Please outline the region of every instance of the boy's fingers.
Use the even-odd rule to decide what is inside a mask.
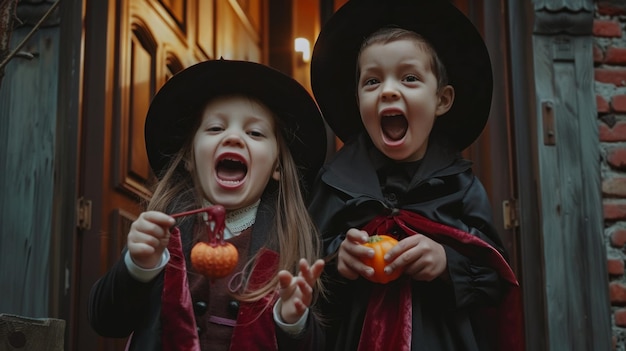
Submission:
[[[337,269],[341,276],[351,280],[356,280],[359,276],[358,272],[355,271],[350,268],[341,260],[338,263]]]
[[[384,259],[385,261],[389,262],[393,261],[397,261],[399,256],[412,249],[418,246],[422,236],[421,234],[417,234],[405,238],[399,241],[398,244],[393,247],[385,254]]]
[[[345,277],[349,279],[353,280],[357,279],[359,275],[368,277],[375,273],[374,272],[373,268],[366,265],[361,261],[357,259],[350,259],[352,260],[347,260],[343,262],[343,266],[340,261],[338,268],[339,272]]]
[[[367,232],[360,230],[352,228],[353,229],[349,229],[346,233],[346,240],[349,240],[358,244],[363,244],[367,242],[369,237],[367,233]]]
[[[374,256],[374,250],[368,247],[358,243],[347,240],[344,240],[341,245],[341,248],[348,254],[352,256],[357,258],[362,257],[368,257],[370,258]]]

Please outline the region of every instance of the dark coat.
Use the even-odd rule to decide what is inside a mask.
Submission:
[[[334,255],[349,228],[361,228],[377,216],[392,214],[399,209],[415,212],[433,221],[457,228],[480,238],[504,255],[504,249],[492,223],[491,208],[484,188],[471,171],[471,162],[462,159],[454,149],[431,141],[425,156],[414,172],[409,165],[398,164],[383,156],[364,134],[345,145],[321,171],[310,206],[310,211],[323,236],[326,254]],[[412,350],[487,350],[490,331],[482,329],[478,307],[496,303],[503,294],[503,283],[494,269],[478,265],[449,246],[444,244],[451,284],[438,278],[431,282],[411,281],[412,303]],[[369,296],[375,284],[362,278],[352,281],[340,277],[336,269],[336,259],[326,266],[325,274],[329,298],[321,305],[322,312],[331,322],[327,332],[328,350],[348,351],[357,349]],[[397,228],[392,234],[402,238],[403,232]],[[402,172],[407,174],[403,182]]]
[[[93,329],[101,336],[115,338],[125,338],[132,334],[132,341],[129,350],[153,351],[162,350],[161,339],[161,294],[163,290],[164,278],[164,271],[151,281],[146,283],[135,280],[129,273],[123,260],[126,250],[123,251],[121,259],[108,271],[106,275],[97,281],[92,288],[89,301],[89,319]],[[294,337],[282,331],[278,326],[268,325],[262,325],[258,333],[275,332],[277,342],[279,350],[322,350],[324,340],[321,330],[313,313],[309,313],[306,330],[300,335]],[[262,202],[257,214],[257,218],[252,233],[249,249],[251,254],[261,250],[264,245],[270,226],[273,211],[264,207]],[[189,254],[192,243],[191,228],[184,226],[181,230],[182,247],[186,257],[188,271],[190,271]],[[253,350],[255,344],[254,340],[248,340],[244,351]],[[244,326],[246,334],[250,334],[250,329],[255,326]],[[238,330],[242,326],[234,326],[234,333]]]

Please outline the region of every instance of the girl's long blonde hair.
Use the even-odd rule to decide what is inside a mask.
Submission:
[[[321,245],[317,230],[308,213],[303,193],[302,178],[285,140],[285,129],[280,127],[280,120],[274,116],[279,153],[280,181],[269,180],[270,191],[276,191],[276,196],[267,196],[266,199],[276,199],[274,223],[269,229],[267,247],[277,247],[279,255],[279,269],[285,269],[297,275],[299,258],[305,258],[311,264],[321,256]],[[189,133],[185,143],[178,153],[172,155],[169,165],[155,186],[153,194],[147,205],[147,209],[170,213],[180,212],[202,207],[204,202],[203,193],[193,174],[195,167],[193,157],[193,138],[200,125],[200,118],[198,114],[196,125]],[[233,294],[240,301],[257,301],[276,289],[278,285],[277,273],[265,284],[254,291],[245,288],[249,273],[253,269],[248,269],[243,275],[244,289]],[[319,279],[314,288],[316,295],[322,292],[323,288]],[[250,259],[248,266],[253,265],[258,253]],[[192,218],[188,217],[179,222],[181,226]],[[249,98],[264,106],[263,102],[251,97]],[[187,254],[191,248],[183,248]],[[194,243],[198,239],[194,233]]]

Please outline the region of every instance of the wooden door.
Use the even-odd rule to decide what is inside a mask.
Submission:
[[[228,59],[262,60],[264,36],[262,18],[266,2],[261,0],[86,0],[84,37],[85,43],[79,194],[86,204],[91,204],[91,218],[78,230],[73,279],[73,307],[68,344],[69,350],[123,350],[125,340],[104,339],[97,336],[88,324],[87,311],[89,291],[96,280],[106,272],[119,257],[131,224],[141,211],[143,201],[150,197],[150,186],[154,180],[146,157],[143,126],[150,100],[167,79],[187,66],[206,59],[221,57]],[[85,206],[84,212],[89,214],[89,206]]]

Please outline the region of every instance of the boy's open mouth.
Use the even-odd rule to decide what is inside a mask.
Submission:
[[[217,162],[216,169],[216,174],[220,181],[228,183],[236,184],[242,181],[245,177],[247,173],[247,166],[243,160],[238,159],[231,156],[227,156]]]
[[[399,114],[395,115],[383,116],[381,120],[381,128],[385,136],[389,139],[393,141],[398,141],[404,137],[408,129],[408,121],[404,115]]]

